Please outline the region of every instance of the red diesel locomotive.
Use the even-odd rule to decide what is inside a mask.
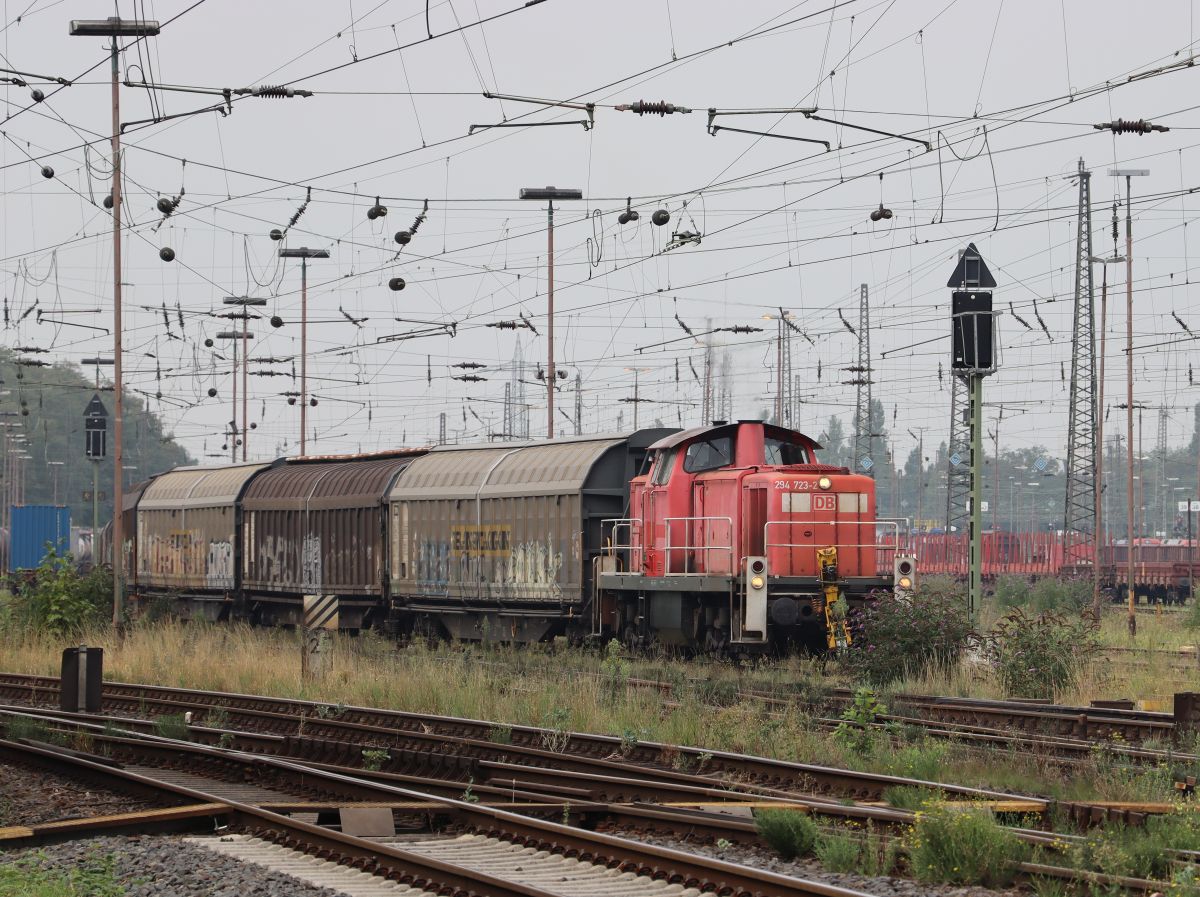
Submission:
[[[649,445],[648,470],[630,482],[628,517],[606,521],[606,546],[597,563],[594,632],[619,637],[630,645],[664,643],[688,649],[750,653],[801,646],[818,652],[848,643],[847,613],[876,590],[894,588],[898,569],[912,583],[914,559],[896,554],[894,538],[880,545],[879,531],[896,525],[876,519],[875,484],[871,478],[817,462],[815,441],[798,432],[750,420],[679,431]]]

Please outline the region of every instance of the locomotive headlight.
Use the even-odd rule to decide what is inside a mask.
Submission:
[[[832,481],[828,476],[823,476],[818,481],[817,486],[822,490],[828,490],[832,488]]]
[[[751,578],[750,583],[751,587],[756,590],[761,590],[764,586],[764,581],[763,577],[759,575],[756,575]]]
[[[903,576],[898,579],[897,584],[901,589],[908,590],[912,588],[912,579],[907,576]]]

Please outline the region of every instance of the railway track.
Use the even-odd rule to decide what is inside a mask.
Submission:
[[[638,894],[676,884],[675,892],[709,892],[747,897],[774,895],[821,895],[825,897],[855,897],[858,892],[695,855],[469,802],[444,798],[281,761],[224,752],[232,763],[253,762],[258,769],[288,770],[322,793],[338,792],[387,798],[394,803],[423,805],[416,816],[450,816],[467,837],[409,844],[401,840],[366,839],[297,819],[278,812],[159,777],[145,765],[135,770],[112,758],[65,748],[0,740],[0,753],[73,771],[116,788],[152,792],[173,800],[186,799],[193,805],[188,811],[174,811],[173,824],[189,819],[294,850],[438,894],[479,894],[572,897],[576,894]],[[175,749],[192,762],[205,749],[156,741],[126,741],[128,751],[147,764]],[[562,882],[563,857],[578,861],[567,887],[540,887],[530,881]],[[40,832],[13,833],[1,844],[9,848],[37,842]],[[211,775],[211,762],[203,770]]]
[[[112,733],[128,721],[108,719],[105,726],[71,714],[41,713],[41,721],[89,748],[88,753],[45,745],[0,742],[0,755],[29,755],[46,763],[69,766],[96,780],[189,804],[162,813],[153,823],[174,828],[216,824],[245,836],[244,843],[275,844],[370,870],[372,874],[443,893],[460,893],[464,872],[492,875],[505,887],[480,892],[539,894],[539,890],[513,891],[502,873],[518,862],[524,870],[532,857],[560,855],[588,860],[571,881],[582,890],[552,890],[545,893],[642,893],[646,890],[622,890],[632,874],[663,882],[701,891],[741,894],[850,894],[816,882],[800,882],[734,866],[538,818],[536,813],[558,813],[573,821],[630,832],[665,832],[710,840],[755,841],[754,822],[717,811],[710,800],[672,806],[580,804],[546,795],[541,805],[511,803],[508,809],[394,786],[384,774],[326,767],[322,764],[172,741],[144,733],[136,737]],[[365,805],[374,801],[412,828],[435,822],[469,838],[440,835],[444,844],[431,853],[401,841],[368,862],[363,844],[283,814],[321,808],[328,812],[346,804]],[[911,823],[911,813],[882,807],[851,808],[882,825]],[[1064,843],[1070,836],[1016,828],[1022,839],[1047,846]],[[1051,867],[1030,867],[1025,874],[1073,876],[1073,871]],[[839,815],[818,800],[795,808],[821,815]],[[268,790],[264,793],[222,792],[222,782]],[[413,856],[448,864],[440,878]],[[480,862],[456,859],[464,849],[469,857],[477,846],[491,858]],[[1131,890],[1155,884],[1106,879],[1110,883]],[[609,869],[623,870],[622,888],[612,890]],[[562,876],[561,865],[546,871]],[[124,819],[125,831],[136,822]]]
[[[244,695],[106,683],[103,696],[109,713],[139,713],[142,717],[123,716],[120,723],[132,731],[153,732],[157,726],[154,716],[192,714],[186,736],[194,742],[232,746],[249,753],[285,757],[455,798],[468,791],[482,799],[589,803],[778,800],[801,801],[831,815],[853,815],[842,806],[843,799],[879,801],[890,787],[910,787],[970,801],[1009,801],[1015,796],[998,791],[678,746],[526,727],[501,727],[482,721]],[[932,734],[1077,758],[1096,750],[1094,742],[1061,736],[1026,736],[988,727],[920,720]],[[1058,802],[1018,795],[1030,812],[1045,813],[1054,808],[1089,824],[1111,819],[1137,823],[1146,816],[1141,809],[1090,803]],[[37,706],[57,697],[57,679],[0,675],[0,693]],[[1189,756],[1119,744],[1111,749],[1134,762],[1187,762]],[[373,752],[378,769],[363,771],[368,753]],[[1103,714],[1138,717],[1137,712],[1101,710]]]
[[[662,799],[672,786],[690,786],[786,798],[879,800],[886,789],[899,786],[932,788],[969,800],[1005,800],[1011,795],[993,791],[682,746],[520,726],[498,728],[490,722],[358,707],[341,707],[294,700],[105,682],[103,691],[104,709],[113,714],[150,716],[192,714],[191,738],[217,743],[231,726],[245,736],[244,748],[255,752],[289,754],[331,764],[361,766],[364,746],[389,753],[380,771],[405,769],[409,774],[460,783],[471,779],[483,786],[525,790],[527,782],[518,777],[532,769],[554,769],[561,787],[570,787],[572,774],[606,777],[591,784],[593,800]],[[34,706],[58,703],[57,679],[0,675],[0,698]]]

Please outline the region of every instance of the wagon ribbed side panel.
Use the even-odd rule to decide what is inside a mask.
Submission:
[[[205,468],[177,468],[159,476],[148,485],[137,503],[137,529],[136,566],[138,587],[152,591],[223,592],[236,589],[235,541],[238,497],[249,481],[267,466],[262,463]]]
[[[440,448],[413,462],[397,481],[390,495],[391,569],[393,594],[411,602],[500,607],[514,603],[552,608],[564,614],[579,606],[587,596],[585,501],[591,475],[606,454],[623,450],[627,439],[621,437],[558,440],[544,443]],[[619,497],[623,484],[616,480],[607,486]],[[623,465],[606,465],[614,471],[623,472]]]
[[[294,461],[266,472],[247,488],[242,504],[244,517],[243,587],[248,596],[295,597],[306,594],[335,594],[345,596],[381,596],[387,556],[385,533],[386,498],[394,479],[411,462],[411,456],[367,460]]]

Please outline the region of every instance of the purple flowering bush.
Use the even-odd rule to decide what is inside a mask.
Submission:
[[[997,623],[986,641],[987,654],[995,666],[1006,694],[1011,697],[1030,698],[1052,698],[1075,684],[1083,668],[1099,648],[1096,621],[1089,615],[1072,617],[1048,611],[1034,616],[1029,616],[1019,609],[1014,609]]]
[[[844,655],[844,663],[856,680],[877,685],[885,685],[908,676],[918,676],[932,669],[944,669],[954,666],[974,635],[967,617],[965,597],[955,589],[930,581],[911,599],[899,598],[890,592],[878,592],[853,620],[854,641]]]

